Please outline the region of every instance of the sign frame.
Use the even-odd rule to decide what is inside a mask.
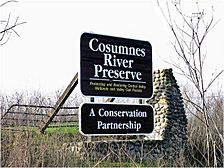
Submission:
[[[109,103],[102,103],[91,102],[87,103],[82,103],[79,108],[79,131],[82,135],[87,136],[108,136],[121,135],[119,136],[126,135],[147,135],[151,134],[154,130],[155,122],[155,112],[153,107],[149,104],[145,105],[145,104],[134,104]],[[140,121],[148,127],[151,129],[143,132],[139,131],[141,130],[134,132],[135,131],[129,132],[124,131],[119,133],[110,133],[106,133],[106,131],[100,132],[101,131],[96,131],[98,129],[95,129],[93,121],[94,122],[99,120],[95,119],[89,119],[85,118],[85,122],[88,122],[89,120],[89,123],[83,123],[82,125],[82,121],[83,119],[81,115],[84,113],[90,114],[91,115],[91,111],[88,111],[88,113],[82,110],[82,109],[85,105],[89,105],[105,107],[112,106],[119,108],[122,106],[126,109],[127,108],[135,109],[135,107],[143,108],[148,108],[148,114],[151,116],[147,116],[144,120],[141,120],[141,117],[136,120],[136,125]],[[93,133],[86,133],[86,131],[83,131],[83,124],[85,127],[89,127],[86,129],[93,129],[89,131]],[[120,121],[126,122],[125,124],[130,121],[123,117],[124,118],[121,117]],[[115,119],[114,117],[111,117],[111,120],[109,119],[108,118],[107,123],[108,121],[112,123]],[[118,119],[115,121],[117,122],[120,120]],[[134,121],[133,119],[137,119],[136,118],[134,118],[131,120]],[[90,116],[92,117],[96,117],[97,116]],[[145,123],[147,120],[147,124]],[[116,132],[116,128],[114,131]],[[141,126],[140,130],[142,128]]]
[[[86,96],[114,97],[139,98],[151,98],[153,95],[153,81],[152,58],[152,48],[151,44],[147,41],[143,41],[132,39],[110,36],[97,34],[87,33],[82,33],[80,40],[80,89],[82,94]],[[108,46],[112,46],[117,46],[119,48],[123,48],[123,50],[117,50],[121,52],[119,52],[114,54],[109,52]],[[134,48],[137,55],[133,55],[132,50],[134,53]],[[117,78],[125,78],[124,80]],[[130,50],[124,50],[124,48],[128,49]],[[133,78],[133,82],[131,79],[128,78]],[[112,76],[115,78],[110,78]],[[111,48],[112,53],[112,47]]]

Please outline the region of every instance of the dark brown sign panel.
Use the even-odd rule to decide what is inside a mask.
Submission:
[[[84,95],[91,96],[99,96],[122,97],[129,97],[150,98],[153,93],[152,66],[152,48],[150,42],[123,38],[94,34],[87,33],[83,33],[81,37],[81,73],[80,78],[81,86],[81,90]]]
[[[136,105],[114,104],[106,104],[88,103],[84,103],[80,108],[79,128],[81,133],[85,135],[125,135],[129,134],[133,135],[148,134],[152,132],[154,127],[154,115],[153,108],[149,105]]]

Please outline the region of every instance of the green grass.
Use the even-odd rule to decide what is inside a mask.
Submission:
[[[45,132],[48,133],[63,133],[67,134],[65,133],[72,134],[76,134],[80,131],[79,130],[78,126],[71,126],[73,127],[69,126],[68,127],[64,126],[60,127],[60,125],[57,126],[59,127],[48,127]]]
[[[51,134],[55,133],[62,134],[78,134],[79,132],[79,128],[78,123],[68,123],[70,124],[64,123],[60,123],[62,124],[50,124],[45,131],[46,134]],[[14,127],[5,127],[3,128],[9,130],[22,131],[30,131],[39,132],[39,128],[38,127],[24,126],[18,126]]]

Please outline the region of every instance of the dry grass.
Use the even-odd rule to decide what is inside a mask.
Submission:
[[[86,166],[81,163],[79,159],[75,157],[72,153],[68,151],[64,151],[62,148],[63,143],[70,141],[75,141],[79,140],[78,135],[64,134],[56,134],[42,135],[34,131],[25,131],[21,132],[10,130],[2,130],[1,149],[1,161],[2,167],[46,167],[51,166],[55,167],[76,166]]]
[[[107,157],[99,159],[99,158],[92,159],[86,158],[81,159],[75,156],[73,152],[63,149],[62,147],[64,143],[69,142],[85,141],[87,139],[79,134],[69,133],[71,132],[63,133],[64,132],[52,133],[43,135],[34,130],[18,131],[1,129],[1,167],[83,167],[112,167],[167,167],[178,166],[185,167],[192,166],[190,167],[199,166],[218,166],[223,167],[223,125],[224,97],[221,95],[217,97],[211,96],[209,102],[208,106],[210,113],[210,124],[209,128],[211,134],[209,143],[210,147],[209,164],[208,161],[207,150],[206,133],[204,124],[197,117],[193,116],[189,117],[188,128],[188,144],[185,152],[180,154],[180,158],[174,158],[171,160],[166,160],[160,159],[152,161],[152,160],[141,162],[134,161],[130,159],[126,162],[119,161],[117,162],[106,161]],[[10,97],[1,97],[1,114],[13,103],[25,103],[51,105],[54,100],[47,99],[38,93],[32,95],[20,94],[16,94]],[[197,114],[199,118],[201,114]]]
[[[223,140],[223,126],[224,99],[224,95],[214,96],[209,97],[207,102],[209,102],[207,105],[208,110],[209,114],[209,149],[209,158],[208,155],[208,145],[206,139],[206,129],[205,125],[200,119],[204,118],[200,112],[196,112],[195,114],[197,117],[193,116],[189,119],[188,128],[188,137],[187,156],[189,160],[193,164],[197,163],[195,164],[198,166],[218,166],[223,167],[223,159],[224,155],[223,146],[224,141]]]

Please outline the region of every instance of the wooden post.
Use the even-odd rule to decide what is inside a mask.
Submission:
[[[87,139],[88,142],[90,142],[95,139],[94,138],[93,136],[88,136]],[[90,97],[90,102],[94,102],[94,97]]]
[[[43,133],[44,133],[45,130],[53,119],[56,114],[57,114],[61,107],[65,102],[72,92],[77,85],[78,83],[78,74],[77,72],[75,76],[72,80],[63,93],[58,100],[54,106],[53,110],[52,110],[48,116],[49,117],[45,119],[47,120],[44,120],[43,124],[40,128],[40,132]]]
[[[139,99],[139,104],[143,104],[143,99]],[[139,135],[137,135],[137,139],[140,139],[142,137]]]
[[[94,97],[90,97],[90,102],[94,102]]]

